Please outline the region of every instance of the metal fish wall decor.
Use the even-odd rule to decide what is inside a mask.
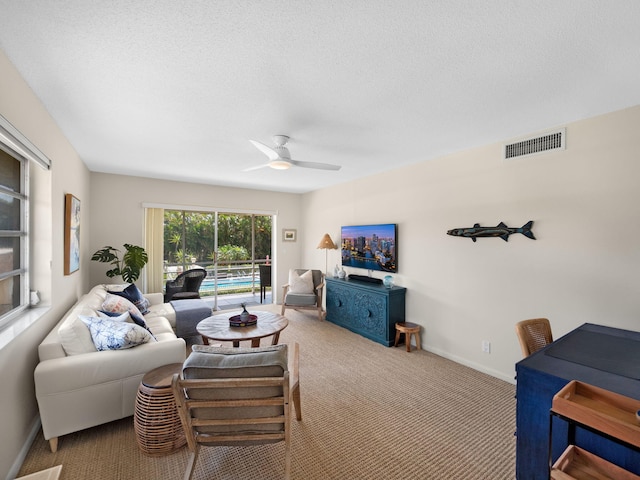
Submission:
[[[477,222],[472,228],[457,228],[447,231],[447,235],[466,237],[470,237],[474,243],[478,237],[499,237],[508,242],[509,235],[516,233],[519,233],[531,239],[536,240],[531,229],[534,221],[529,221],[526,224],[519,228],[511,228],[502,222],[500,222],[496,227],[481,227]]]

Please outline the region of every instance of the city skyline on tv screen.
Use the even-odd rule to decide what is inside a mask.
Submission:
[[[342,226],[341,231],[341,254],[343,266],[397,273],[397,224],[380,224],[373,225]]]

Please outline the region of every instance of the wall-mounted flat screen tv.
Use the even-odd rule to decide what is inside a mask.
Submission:
[[[342,266],[397,273],[397,224],[380,224],[374,225],[341,226]]]

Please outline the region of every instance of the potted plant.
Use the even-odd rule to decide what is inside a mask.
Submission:
[[[136,281],[139,277],[142,269],[148,261],[148,256],[143,247],[128,244],[124,244],[125,252],[120,259],[121,251],[111,246],[106,246],[93,254],[91,260],[103,263],[109,263],[114,267],[107,271],[106,275],[111,278],[117,276],[121,276],[125,282],[132,283]]]

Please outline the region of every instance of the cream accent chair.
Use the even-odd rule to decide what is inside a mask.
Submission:
[[[295,272],[299,277],[309,270],[306,269],[295,269],[290,272],[290,282],[283,286],[283,299],[281,315],[285,315],[285,308],[291,308],[297,310],[304,309],[317,310],[319,320],[323,321],[323,292],[325,284],[324,279],[324,274],[319,270],[311,270],[313,283],[313,291],[309,292],[300,293],[292,291],[291,278],[291,272]]]
[[[194,345],[193,351],[184,363],[181,375],[173,375],[172,388],[190,452],[184,479],[188,480],[192,478],[199,452],[202,446],[248,446],[281,442],[285,442],[285,479],[290,479],[291,455],[290,443],[291,401],[295,406],[297,420],[301,420],[299,383],[298,376],[298,344],[294,343],[290,351],[287,344],[254,348],[228,348]]]

